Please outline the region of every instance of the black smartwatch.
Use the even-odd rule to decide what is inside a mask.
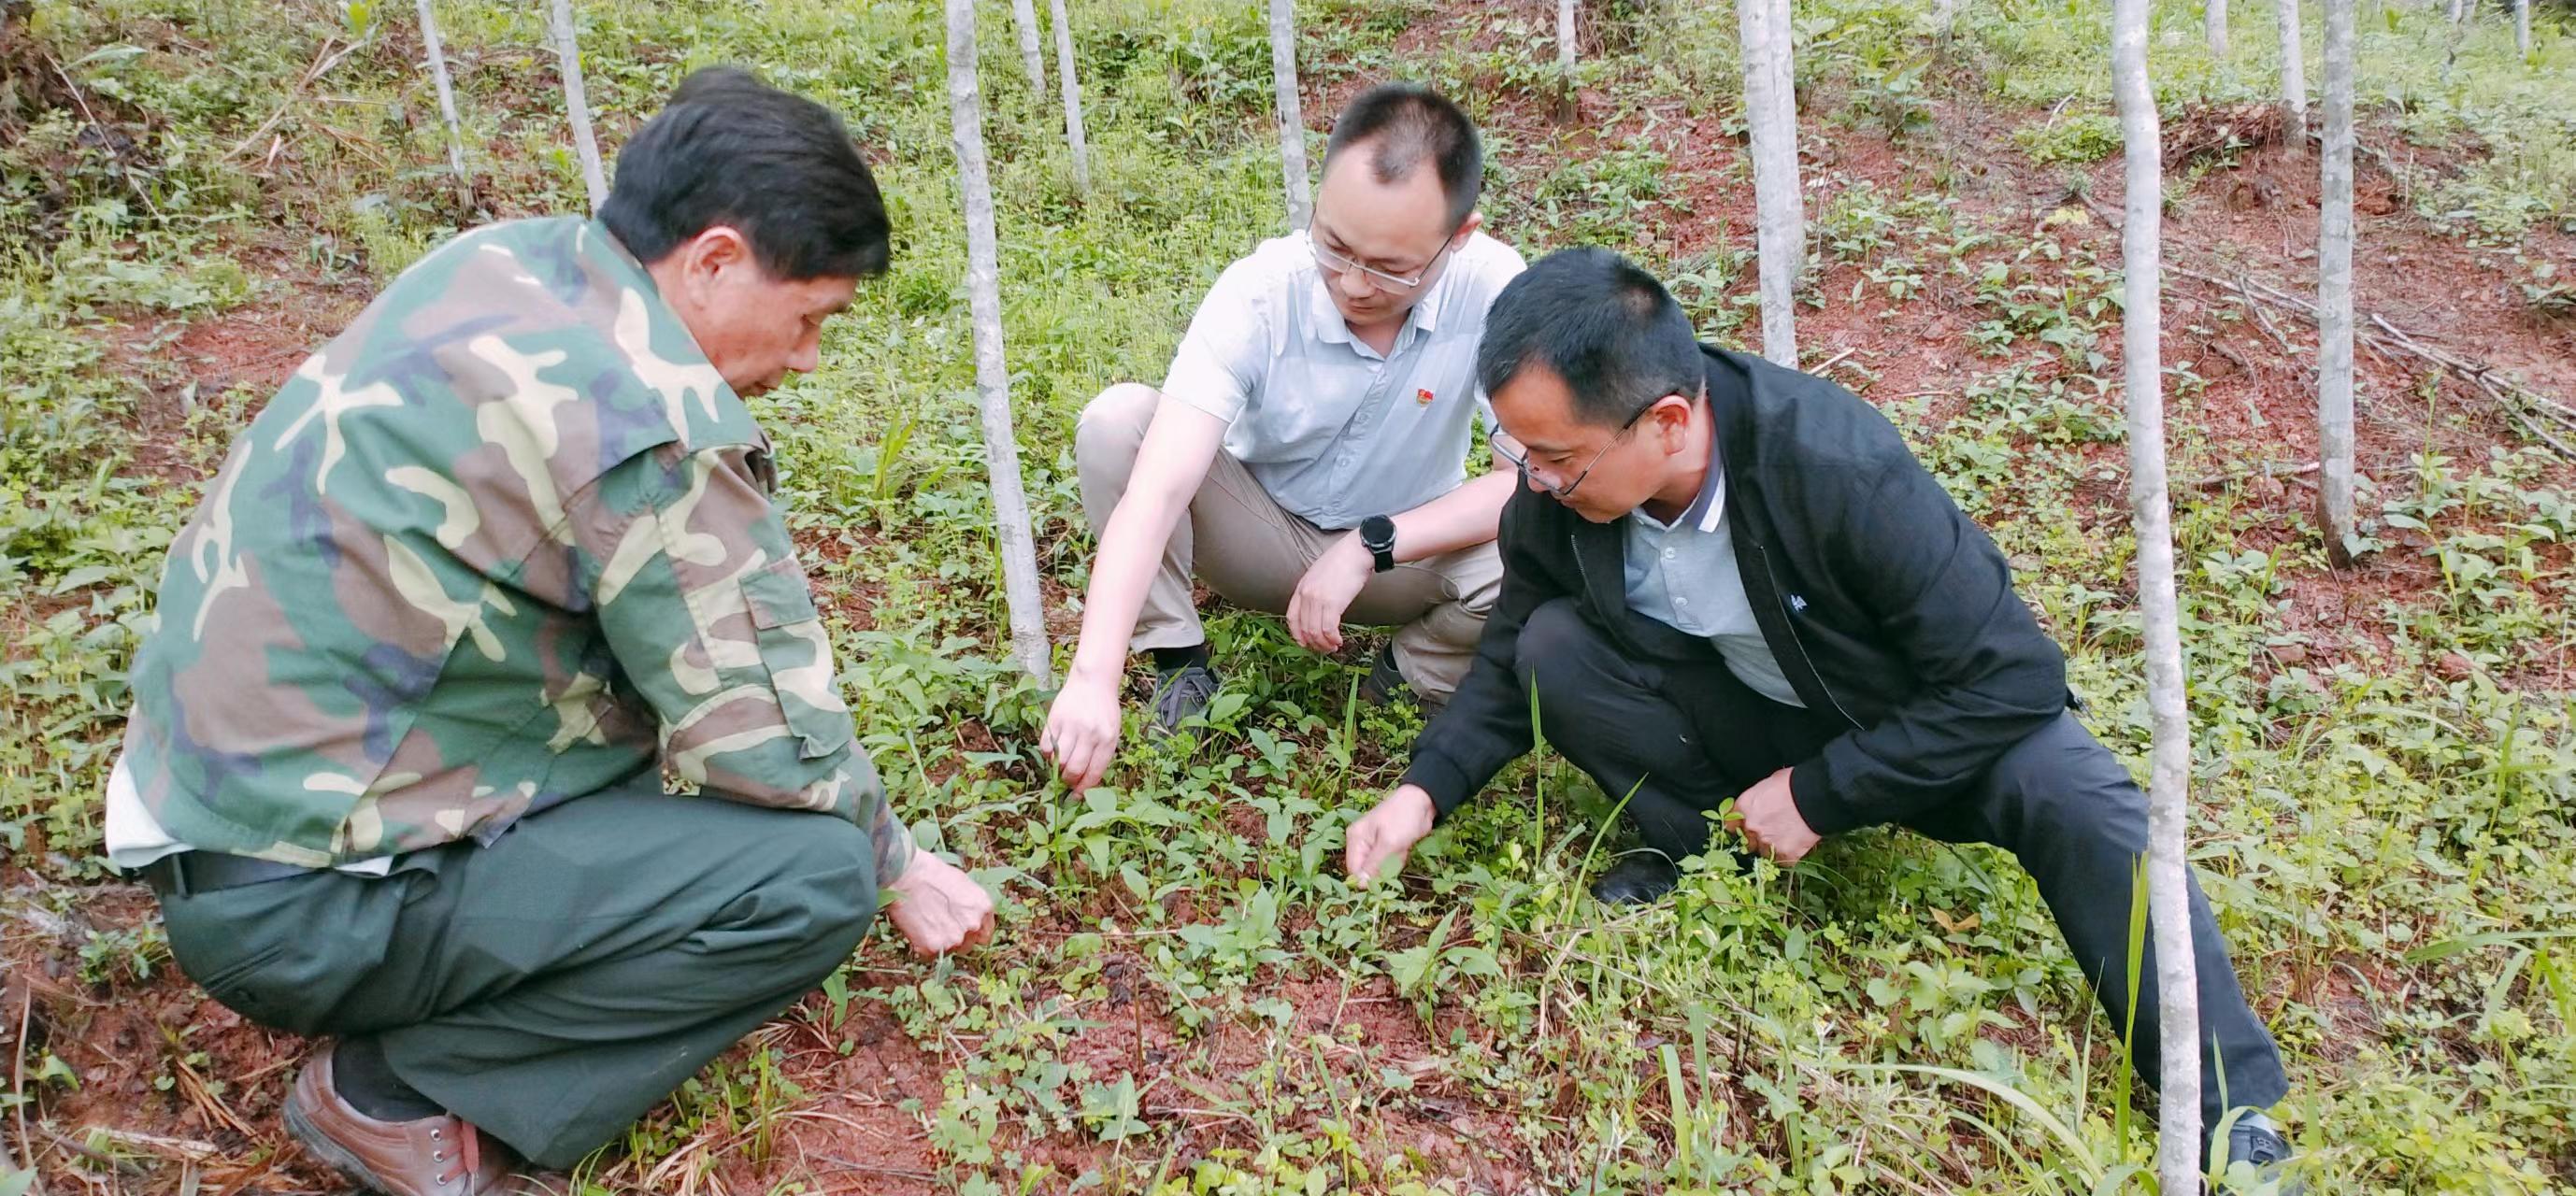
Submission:
[[[1383,573],[1392,570],[1397,563],[1394,557],[1395,526],[1390,516],[1376,515],[1364,519],[1359,525],[1358,532],[1361,543],[1374,557],[1374,572]]]

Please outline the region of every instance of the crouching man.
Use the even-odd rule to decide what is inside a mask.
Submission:
[[[1495,448],[1517,463],[1523,484],[1501,517],[1502,592],[1456,700],[1421,734],[1403,784],[1348,830],[1347,868],[1359,880],[1394,870],[1421,837],[1533,744],[1532,701],[1548,741],[1625,805],[1647,847],[1611,869],[1594,890],[1607,903],[1655,901],[1676,884],[1676,860],[1706,851],[1722,803],[1750,846],[1792,865],[1829,833],[1891,822],[1944,841],[1997,844],[2028,869],[2116,1030],[2133,1026],[2139,1074],[2160,1076],[2153,986],[2131,1000],[2125,981],[2136,862],[2147,846],[2146,801],[2122,764],[2071,715],[2062,655],[2015,592],[2005,558],[1922,467],[1878,411],[1833,383],[1697,343],[1681,309],[1657,281],[1611,252],[1584,248],[1546,257],[1506,287],[1491,310],[1477,366],[1500,422]],[[2261,1109],[2281,1100],[2287,1084],[2273,1040],[2245,1000],[2209,906],[2195,883],[2190,898],[2201,1013],[2203,1124],[2215,1127],[2229,1107]],[[2233,1123],[2226,1157],[2270,1169],[2290,1153],[2271,1123],[2255,1112]]]
[[[516,221],[463,234],[411,268],[289,380],[243,433],[172,549],[159,594],[160,621],[133,668],[134,715],[108,791],[108,851],[158,894],[177,963],[216,999],[265,1026],[338,1039],[312,1054],[284,1107],[288,1127],[319,1159],[396,1196],[493,1191],[518,1157],[562,1169],[615,1136],[710,1059],[832,973],[853,952],[888,889],[894,922],[920,953],[953,950],[990,933],[991,899],[959,869],[913,848],[889,808],[836,689],[831,644],[776,506],[770,444],[743,399],[817,365],[819,327],[888,262],[888,221],[870,173],[835,115],[735,70],[693,75],[626,147],[601,218]]]
[[[1205,710],[1221,688],[1192,597],[1193,576],[1236,605],[1285,615],[1295,641],[1319,653],[1341,649],[1345,624],[1398,627],[1360,690],[1372,702],[1407,694],[1426,710],[1446,700],[1467,668],[1501,568],[1491,544],[1497,515],[1514,484],[1506,473],[1466,479],[1475,413],[1474,352],[1488,304],[1523,264],[1518,253],[1481,231],[1482,154],[1477,129],[1454,103],[1420,86],[1391,83],[1360,94],[1334,123],[1310,226],[1269,241],[1225,270],[1196,312],[1161,391],[1133,383],[1110,387],[1086,407],[1074,437],[1084,508],[1099,536],[1077,649],[1040,744],[1073,790],[1095,785],[1112,764],[1122,727],[1121,689],[1130,651],[1149,652],[1158,678],[1151,701],[1154,728],[1168,732]]]

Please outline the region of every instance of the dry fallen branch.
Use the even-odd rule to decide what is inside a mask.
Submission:
[[[363,36],[334,50],[335,38],[326,37],[313,62],[289,89],[287,95],[274,112],[248,135],[216,158],[217,165],[226,164],[270,133],[296,106],[310,87],[356,50],[368,44],[371,38]]]
[[[2562,456],[2576,461],[2576,406],[2532,388],[2511,374],[2427,342],[2376,313],[2365,316],[2366,328],[2357,329],[2357,341],[2394,363],[2409,358],[2432,366],[2488,398],[2515,425]],[[2281,307],[2313,320],[2319,312],[2314,303],[2247,277],[2227,278],[2169,264],[2165,271],[2232,293],[2257,311],[2264,304]],[[2554,425],[2567,435],[2553,434],[2546,425]]]
[[[2169,171],[2183,170],[2200,162],[2282,142],[2286,125],[2282,109],[2270,103],[2242,103],[2194,107],[2167,127],[2162,159],[2163,168]]]
[[[163,219],[163,215],[136,177],[134,170],[116,144],[118,135],[115,129],[100,118],[90,105],[85,93],[63,65],[49,54],[44,59],[63,83],[86,121],[98,134],[100,144],[116,167],[119,175],[156,223]]]

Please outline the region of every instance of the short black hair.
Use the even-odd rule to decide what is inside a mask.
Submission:
[[[1325,151],[1325,166],[1347,147],[1366,142],[1372,149],[1370,164],[1377,182],[1394,183],[1409,177],[1424,161],[1433,162],[1449,208],[1449,224],[1454,230],[1475,208],[1481,192],[1483,161],[1480,140],[1474,124],[1456,104],[1423,85],[1402,82],[1376,85],[1353,100],[1336,120]]]
[[[1571,393],[1576,417],[1596,425],[1620,425],[1666,394],[1696,395],[1705,378],[1705,361],[1684,310],[1654,277],[1607,248],[1574,248],[1545,256],[1505,286],[1491,306],[1477,356],[1478,379],[1488,395],[1499,392],[1530,363],[1539,363],[1563,381]]]
[[[675,90],[664,108],[628,141],[616,161],[614,185],[598,216],[630,253],[650,264],[713,225],[723,224],[742,231],[761,266],[787,281],[882,274],[890,260],[890,224],[874,178],[839,117],[819,103],[773,87],[738,67],[713,67],[694,72]]]

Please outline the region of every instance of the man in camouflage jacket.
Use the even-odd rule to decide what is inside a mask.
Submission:
[[[827,633],[776,507],[769,442],[742,398],[816,366],[819,328],[888,257],[888,225],[873,181],[837,117],[735,70],[695,75],[627,146],[602,217],[514,221],[460,235],[402,274],[348,329],[304,364],[244,432],[169,555],[154,632],[132,672],[136,707],[109,793],[109,851],[159,894],[177,961],[218,1000],[263,1024],[340,1038],[308,1063],[285,1108],[289,1126],[317,1156],[371,1187],[402,1194],[485,1192],[508,1168],[485,1134],[543,1167],[569,1167],[847,959],[888,887],[897,924],[920,952],[946,951],[990,932],[991,899],[952,865],[913,849],[853,735]]]

